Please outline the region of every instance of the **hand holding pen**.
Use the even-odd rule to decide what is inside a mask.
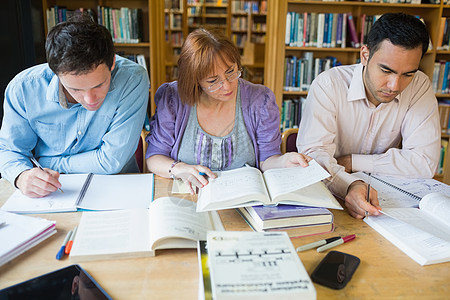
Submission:
[[[42,197],[46,196],[55,191],[59,188],[62,192],[61,188],[61,184],[58,179],[59,179],[59,173],[55,171],[48,169],[44,169],[34,157],[29,159],[35,164],[36,168],[29,169],[20,173],[15,182],[15,184],[21,191],[25,195],[29,197],[35,198]]]
[[[31,160],[36,166],[37,167],[41,170],[47,173],[48,173],[47,171],[43,169],[43,168],[37,160],[33,156],[30,158]],[[60,188],[58,189],[62,192],[64,191]],[[52,175],[51,173],[50,175]]]
[[[365,182],[361,180],[357,180],[349,185],[347,194],[345,197],[345,205],[350,215],[351,215],[355,218],[361,219],[365,217],[367,212],[368,215],[378,215],[381,208],[379,205],[377,194],[377,191],[371,187],[369,188]]]

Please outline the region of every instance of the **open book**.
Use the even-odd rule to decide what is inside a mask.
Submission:
[[[36,217],[19,215],[3,211],[0,211],[0,267],[4,264],[38,244],[52,235],[56,233],[56,229],[55,222]]]
[[[2,210],[19,213],[38,213],[61,212],[84,210],[108,210],[132,208],[148,208],[153,198],[153,191],[154,179],[153,174],[102,175],[91,174],[62,174],[59,179],[62,185],[63,193],[59,190],[43,198],[31,198],[24,195],[17,189],[10,197],[2,207]]]
[[[199,292],[199,299],[203,298],[200,291],[207,300],[212,293],[212,299],[316,299],[316,291],[312,282],[290,240],[286,232],[276,232],[266,233],[242,231],[229,231],[217,232],[211,231],[207,233],[206,252],[204,247],[199,248],[199,260],[200,272],[203,276],[203,287]]]
[[[221,220],[216,212],[196,213],[195,208],[195,203],[189,200],[172,197],[162,197],[152,202],[149,209],[133,209],[110,211],[97,211],[83,212],[70,255],[70,259],[76,262],[94,260],[154,256],[157,249],[187,248],[196,248],[198,240],[206,240],[206,231],[211,230],[224,230]]]
[[[383,215],[377,216],[370,216],[364,219],[366,223],[386,238],[414,260],[421,265],[427,265],[450,261],[450,193],[444,194],[448,190],[448,186],[431,179],[399,179],[375,175],[371,183],[378,192]],[[407,190],[398,186],[411,188]]]
[[[413,178],[407,178],[382,175],[371,175],[371,185],[378,193],[378,198],[381,208],[418,207],[419,205],[419,201],[426,195],[430,193],[441,193],[445,195],[450,195],[450,187],[448,185],[433,179]],[[366,182],[368,182],[368,175],[362,172],[358,172],[352,174]]]
[[[316,161],[312,160],[306,168],[300,167],[273,169],[268,170],[263,173],[256,168],[250,167],[245,167],[228,171],[217,172],[217,178],[211,179],[207,185],[200,190],[197,206],[197,211],[205,211],[259,205],[276,205],[280,203],[284,204],[323,207],[337,209],[343,209],[321,180],[330,176]]]

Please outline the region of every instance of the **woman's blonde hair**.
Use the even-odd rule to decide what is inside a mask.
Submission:
[[[200,81],[213,73],[217,66],[218,59],[225,63],[229,62],[236,63],[239,70],[241,67],[241,57],[238,49],[235,44],[228,39],[223,33],[213,28],[204,27],[196,30],[188,35],[182,47],[178,64],[178,91],[181,101],[185,104],[193,105],[199,102],[201,95],[203,91],[200,85]]]

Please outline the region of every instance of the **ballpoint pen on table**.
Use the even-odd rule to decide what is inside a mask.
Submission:
[[[357,235],[353,234],[338,239],[330,243],[325,245],[318,248],[317,247],[317,252],[322,252],[341,244],[346,243],[356,238],[356,236]]]
[[[334,237],[317,241],[312,243],[306,244],[301,246],[296,249],[297,252],[300,252],[315,248],[321,246],[328,244],[341,238],[342,237],[337,236],[335,237]]]
[[[366,199],[369,204],[370,202],[370,197],[371,181],[371,173],[368,173],[368,184],[367,195]],[[368,211],[365,211],[365,217],[368,217]]]
[[[45,172],[45,171],[38,161],[32,156],[31,156],[30,160],[41,170]],[[64,191],[60,188],[58,189],[62,192]]]
[[[60,248],[56,256],[56,259],[60,260],[63,256],[65,252],[66,245],[68,242],[72,234],[72,231],[69,231],[66,236],[63,243]]]
[[[64,251],[66,255],[69,255],[72,247],[73,243],[77,230],[78,226],[76,226],[72,232],[72,233],[69,240],[68,241]]]

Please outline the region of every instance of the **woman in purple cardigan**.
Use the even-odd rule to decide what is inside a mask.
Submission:
[[[222,34],[212,29],[200,28],[189,34],[182,48],[178,64],[178,81],[163,84],[156,92],[155,99],[157,110],[150,123],[151,127],[149,135],[146,139],[148,146],[146,157],[147,164],[150,171],[162,177],[181,178],[194,193],[193,185],[200,188],[208,183],[207,177],[215,178],[213,171],[227,170],[241,167],[247,164],[259,168],[263,171],[272,168],[307,166],[310,158],[305,155],[297,153],[287,153],[281,156],[280,147],[281,142],[279,112],[273,92],[265,86],[253,84],[241,78],[241,64],[239,51],[235,45]]]

